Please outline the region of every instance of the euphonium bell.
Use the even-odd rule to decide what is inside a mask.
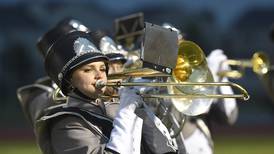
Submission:
[[[193,42],[189,41],[180,41],[179,45],[179,49],[176,67],[173,71],[172,77],[169,77],[168,82],[172,82],[180,84],[186,82],[196,83],[203,82],[213,82],[213,77],[207,65],[206,59],[204,54],[202,50],[198,45]],[[197,115],[206,112],[209,108],[213,100],[212,98],[193,98],[195,99],[187,98],[171,98],[171,100],[177,110],[187,115]],[[187,95],[192,94],[205,95],[210,94],[214,94],[216,87],[210,86],[196,85],[191,86],[168,86],[168,92],[171,94],[183,94]]]

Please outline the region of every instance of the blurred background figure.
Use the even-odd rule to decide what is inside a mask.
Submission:
[[[235,123],[238,115],[238,110],[237,105],[235,99],[216,99],[208,110],[202,114],[197,116],[187,116],[182,129],[182,133],[184,137],[185,144],[187,151],[191,154],[199,154],[197,153],[205,154],[205,153],[209,154],[213,153],[214,149],[214,144],[211,133],[210,126],[210,122],[214,121],[222,125],[227,124],[231,125]],[[222,50],[214,50],[207,56],[207,63],[210,70],[213,76],[215,82],[228,82],[228,79],[225,77],[220,77],[217,75],[219,71],[226,71],[230,70],[229,65],[222,65],[223,61],[227,59]],[[162,27],[175,30],[178,34],[178,41],[180,45],[184,40],[181,31],[176,28],[168,23],[164,23]],[[224,86],[216,88],[216,93],[221,94],[233,94],[232,88],[228,86]],[[180,123],[180,121],[177,117],[178,123]]]
[[[261,81],[264,85],[264,86],[266,89],[268,95],[271,99],[273,104],[274,102],[274,94],[273,96],[274,90],[274,62],[273,58],[268,57],[271,59],[269,59],[270,61],[269,60],[270,66],[268,67],[270,67],[268,72],[266,74],[262,75],[260,79],[261,79]],[[273,45],[274,43],[274,23],[272,23],[270,30],[270,37],[272,41]]]
[[[108,36],[107,35],[106,33],[101,30],[98,30],[91,33],[95,41],[95,45],[109,58],[109,74],[118,73],[122,72],[124,68],[124,64],[125,64],[127,60],[125,56],[127,53],[126,51],[122,49],[122,47],[119,48],[113,40],[113,39]]]
[[[129,2],[125,0],[121,0],[113,2],[95,1],[88,2],[80,0],[76,2],[66,1],[60,1],[56,2],[50,1],[40,3],[32,1],[0,1],[1,16],[6,20],[1,20],[0,33],[0,86],[1,84],[0,94],[2,109],[0,116],[2,125],[0,127],[1,149],[0,153],[8,153],[13,150],[20,149],[20,153],[39,153],[33,141],[33,134],[29,124],[25,120],[22,110],[15,94],[16,89],[25,85],[31,84],[40,77],[45,75],[41,61],[43,61],[36,48],[35,44],[38,38],[53,25],[68,16],[78,19],[83,22],[92,29],[113,29],[113,21],[118,18],[134,13],[141,12],[145,13],[145,20],[159,25],[164,22],[172,23],[176,27],[185,33],[184,38],[195,42],[204,50],[207,56],[213,49],[224,49],[226,56],[230,59],[247,59],[253,55],[254,51],[261,50],[266,52],[273,65],[274,50],[274,44],[270,37],[270,28],[273,24],[274,14],[274,2],[270,0],[261,0],[223,1],[218,3],[211,1],[176,1],[178,0],[165,1],[161,0],[155,4],[153,1],[138,1]],[[255,153],[273,154],[274,117],[273,93],[267,91],[256,75],[249,69],[247,69],[244,77],[234,81],[245,87],[251,96],[250,103],[238,103],[239,112],[238,119],[233,127],[217,125],[213,122],[211,125],[212,135],[215,145],[215,153],[246,153],[250,154]],[[265,85],[270,85],[272,77]]]
[[[58,87],[55,82],[51,80],[47,75],[38,79],[32,84],[28,85],[18,88],[17,92],[17,96],[20,102],[22,108],[27,118],[34,128],[37,121],[44,113],[44,109],[57,103],[64,103],[64,101],[53,102],[52,98],[54,94],[54,92]],[[38,50],[44,59],[46,57],[47,53],[52,45],[59,39],[66,34],[70,33],[74,31],[78,31],[89,32],[89,29],[85,26],[79,21],[75,19],[71,18],[65,18],[57,23],[57,24],[38,39],[37,46]],[[63,95],[60,91],[60,95],[63,96]],[[36,131],[36,128],[33,130]]]

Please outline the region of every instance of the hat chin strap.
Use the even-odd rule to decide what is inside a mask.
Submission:
[[[61,84],[60,88],[65,95],[66,95],[71,92],[75,89],[72,85],[71,82],[64,77],[61,82]]]

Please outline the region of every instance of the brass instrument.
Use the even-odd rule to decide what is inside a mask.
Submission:
[[[230,82],[196,82],[198,83],[190,82],[186,82],[174,83],[170,82],[166,83],[154,82],[112,82],[104,83],[103,81],[99,80],[98,80],[95,85],[97,88],[101,88],[105,86],[119,87],[122,86],[140,86],[147,87],[145,86],[160,87],[188,87],[199,86],[200,89],[202,85],[203,86],[205,87],[210,86],[230,86],[236,88],[242,92],[242,94],[215,94],[204,94],[200,93],[192,94],[184,94],[180,93],[170,94],[164,95],[166,94],[158,94],[160,95],[154,94],[140,94],[145,98],[188,98],[186,99],[194,98],[192,99],[199,98],[235,98],[239,99],[248,100],[249,96],[247,92],[244,88],[237,84]],[[116,95],[112,95],[114,96],[109,96],[112,97],[119,97]]]
[[[225,83],[219,82],[213,82],[213,78],[211,73],[209,69],[203,52],[199,46],[193,42],[189,41],[180,41],[179,45],[179,49],[177,61],[176,66],[173,70],[172,75],[168,75],[151,69],[145,68],[139,69],[129,70],[119,73],[112,74],[108,76],[108,83],[104,83],[104,82],[100,80],[96,82],[95,87],[100,88],[107,86],[141,86],[146,87],[150,86],[163,87],[167,87],[168,94],[141,94],[142,97],[147,98],[169,98],[172,102],[177,110],[187,115],[197,115],[205,112],[210,106],[214,98],[239,98],[244,100],[248,100],[249,96],[246,90],[239,85],[234,83],[229,82]],[[167,79],[166,83],[160,82],[126,82],[116,81],[121,79],[130,78],[135,78],[137,77],[166,77]],[[216,88],[216,87],[220,86],[230,86],[238,89],[242,94],[215,94]],[[117,95],[115,96],[101,96],[104,97],[118,97]]]
[[[244,74],[244,68],[248,67],[252,68],[255,73],[259,75],[261,75],[265,74],[269,71],[270,67],[270,64],[269,59],[268,59],[266,54],[262,52],[258,52],[254,53],[251,59],[252,60],[236,60],[230,59],[223,61],[222,65],[225,63],[232,66],[239,66],[240,68],[239,70],[223,71],[218,72],[217,75],[219,75],[221,77],[227,77],[236,79],[241,78]]]
[[[244,100],[248,100],[249,96],[246,90],[239,85],[231,82],[226,83],[218,82],[213,82],[213,78],[206,61],[205,56],[202,50],[198,45],[193,42],[184,40],[179,42],[179,49],[176,66],[173,70],[172,75],[168,75],[151,69],[146,68],[130,70],[125,71],[122,73],[111,74],[108,78],[110,79],[108,83],[99,82],[95,85],[98,87],[109,86],[142,86],[146,87],[150,86],[163,87],[167,87],[168,91],[168,94],[140,94],[146,98],[169,98],[177,110],[187,115],[197,115],[203,113],[208,109],[212,102],[214,98],[239,98]],[[143,82],[111,82],[116,79],[124,79],[132,77],[130,78],[143,77],[167,77],[167,83],[159,82],[149,82],[151,83]],[[238,89],[242,94],[215,94],[216,88],[216,87],[220,86],[230,86]],[[110,96],[113,97],[118,97],[116,96]]]

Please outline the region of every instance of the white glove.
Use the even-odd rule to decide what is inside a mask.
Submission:
[[[228,121],[232,121],[229,123],[233,123],[236,121],[237,115],[235,118],[235,115],[231,114],[234,112],[232,111],[238,110],[237,106],[236,99],[230,98],[228,99],[223,99],[224,107],[226,115],[230,120]],[[234,93],[231,87],[227,86],[221,86],[220,89],[220,93],[223,94],[234,94]],[[226,77],[222,79],[221,82],[229,82],[229,81]],[[234,117],[234,119],[231,118]]]
[[[139,107],[142,102],[141,97],[142,96],[137,95],[135,90],[133,89],[126,88],[122,88],[119,90],[120,100],[120,106],[116,116],[114,119],[113,124],[114,127],[111,133],[109,142],[107,144],[107,148],[111,149],[121,154],[123,154],[140,153],[141,141],[142,128],[143,120],[140,118],[134,113],[136,108]]]
[[[141,93],[148,93],[148,92],[153,90],[154,88],[155,90],[155,87],[143,86],[136,86],[132,87],[138,92]],[[151,83],[149,82],[154,82],[157,80],[155,79],[147,79],[139,78],[135,78],[129,81],[133,82],[137,82],[135,83],[142,82],[146,82]]]
[[[228,64],[222,62],[226,60],[227,60],[227,56],[225,55],[223,50],[219,49],[216,49],[214,50],[208,55],[207,60],[209,68],[211,71],[213,75],[215,81],[217,82],[221,79],[220,78],[217,74],[220,70],[221,71],[231,70],[231,69]]]
[[[137,94],[137,90],[134,88],[127,88],[123,87],[119,89],[120,103],[119,110],[123,110],[123,108],[131,108],[133,111],[134,112],[136,108],[141,106],[142,102],[143,104],[142,98],[141,96]]]
[[[221,80],[220,77],[216,74],[220,71],[227,71],[231,70],[230,66],[227,64],[222,62],[226,60],[227,60],[227,56],[225,55],[223,50],[219,49],[216,49],[211,52],[207,58],[208,65],[210,69],[211,70],[215,81],[218,82],[229,82],[228,78],[227,77],[223,77]],[[231,114],[233,110],[237,109],[236,100],[231,98],[229,99],[223,99],[226,115],[229,117]],[[223,94],[234,94],[234,93],[231,87],[227,86],[221,86],[220,89],[220,93]]]

